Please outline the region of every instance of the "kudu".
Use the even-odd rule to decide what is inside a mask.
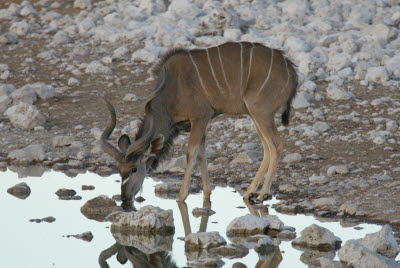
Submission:
[[[282,121],[284,125],[288,125],[291,103],[297,90],[298,77],[292,62],[284,56],[282,51],[270,48],[258,43],[244,42],[230,42],[214,47],[193,50],[181,49],[174,49],[165,54],[154,69],[159,78],[156,90],[145,106],[145,116],[133,143],[127,135],[122,135],[118,142],[119,150],[106,141],[116,125],[116,117],[114,107],[102,96],[111,114],[111,122],[101,135],[101,143],[103,150],[119,162],[119,171],[122,178],[121,193],[122,200],[131,200],[141,188],[145,175],[151,168],[155,168],[171,146],[173,139],[181,130],[190,129],[190,134],[187,151],[187,164],[183,181],[177,201],[183,201],[188,197],[191,172],[196,157],[200,165],[204,197],[210,197],[211,189],[207,168],[205,149],[205,134],[207,125],[212,118],[223,113],[232,115],[249,114],[253,120],[263,145],[264,155],[260,168],[244,196],[245,199],[251,199],[267,174],[257,200],[262,202],[270,189],[277,165],[283,149],[283,144],[274,121],[274,114],[283,106]]]

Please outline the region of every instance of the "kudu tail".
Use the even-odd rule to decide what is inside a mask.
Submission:
[[[289,124],[289,119],[290,115],[291,107],[292,102],[295,97],[297,92],[298,82],[298,77],[296,72],[293,66],[295,65],[289,60],[288,61],[293,71],[294,69],[294,72],[293,72],[295,76],[293,85],[291,89],[289,97],[285,105],[284,111],[281,118],[282,120],[282,124],[286,126]]]

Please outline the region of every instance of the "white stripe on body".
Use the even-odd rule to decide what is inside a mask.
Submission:
[[[243,46],[241,42],[239,42],[240,48],[240,53],[241,69],[241,73],[240,88],[240,94],[242,95],[243,79]]]
[[[288,69],[287,62],[286,58],[282,55],[284,59],[287,72],[287,80],[285,85],[285,89],[287,86],[289,81],[290,75],[290,73]]]
[[[208,49],[207,47],[206,51],[208,60],[212,74],[216,82],[217,86],[219,89],[220,91],[221,89],[221,87],[217,79],[212,65],[209,54]]]
[[[188,52],[189,56],[196,70],[199,80],[204,92],[204,95],[210,99],[208,100],[212,100],[208,94],[206,89],[205,87],[199,71],[198,67],[193,58],[189,50]]]
[[[248,75],[246,83],[247,86],[248,84],[248,83],[250,75],[252,62],[253,50],[255,46],[252,42],[251,45],[252,43],[252,47],[250,51],[250,55],[249,66]]]
[[[126,178],[123,182],[122,180],[122,185],[125,185],[129,180],[129,178]]]
[[[218,54],[220,63],[224,78],[226,83],[230,90],[231,88],[231,87],[228,82],[226,77],[222,61],[220,53],[219,46],[216,47],[218,51]]]
[[[271,47],[270,50],[271,48],[271,58],[269,71],[267,76],[264,82],[260,88],[258,94],[256,95],[259,95],[262,90],[267,82],[269,78],[272,68],[273,61],[274,51]]]

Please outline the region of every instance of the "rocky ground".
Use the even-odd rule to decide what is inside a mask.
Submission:
[[[365,221],[390,223],[395,230],[400,228],[400,130],[399,126],[400,100],[400,37],[399,33],[400,7],[395,1],[310,1],[282,1],[196,1],[181,0],[167,1],[53,1],[42,0],[38,1],[0,1],[0,165],[4,168],[8,165],[26,165],[36,162],[64,171],[72,176],[86,169],[106,175],[116,171],[115,161],[103,153],[98,144],[99,135],[106,124],[109,114],[96,95],[97,91],[103,92],[116,108],[118,120],[117,128],[112,136],[113,142],[123,133],[134,134],[148,97],[154,88],[155,82],[148,71],[159,55],[172,46],[198,47],[215,45],[228,40],[260,41],[272,47],[284,49],[297,65],[301,81],[289,127],[279,126],[279,132],[285,143],[283,159],[279,165],[272,189],[282,199],[277,208],[288,213],[313,212],[320,216],[353,217]],[[234,118],[221,116],[214,119],[208,128],[207,147],[211,179],[214,184],[236,186],[239,192],[244,192],[259,167],[262,155],[262,147],[250,118],[245,116]],[[160,167],[154,176],[181,178],[184,165],[184,154],[188,136],[182,133],[177,139],[171,156]]]

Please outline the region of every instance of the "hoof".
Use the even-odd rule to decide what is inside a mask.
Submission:
[[[267,194],[260,194],[257,199],[257,201],[259,201],[261,203],[266,200],[270,199],[272,196],[273,195]]]
[[[247,195],[244,195],[243,199],[251,200],[254,196],[255,198],[255,194],[253,193],[251,193]]]
[[[247,201],[249,201],[249,205],[254,205],[255,203],[256,202],[250,199]]]

